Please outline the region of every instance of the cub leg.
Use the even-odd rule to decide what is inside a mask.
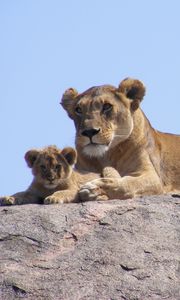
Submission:
[[[76,199],[77,191],[63,190],[62,191],[58,191],[53,193],[53,194],[49,196],[44,199],[44,204],[60,204],[67,203],[76,202]]]
[[[40,199],[29,191],[24,191],[26,192],[21,192],[14,194],[10,196],[6,196],[0,197],[0,206],[11,205],[31,204],[36,203],[40,203]]]

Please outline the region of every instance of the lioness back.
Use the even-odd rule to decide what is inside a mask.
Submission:
[[[159,142],[161,147],[161,152],[160,150],[161,156],[160,164],[161,170],[161,176],[164,186],[165,192],[167,192],[180,189],[180,136],[178,135],[171,134],[159,132],[156,132],[156,137]]]

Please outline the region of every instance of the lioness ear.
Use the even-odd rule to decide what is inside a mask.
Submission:
[[[139,105],[143,98],[145,94],[145,88],[144,84],[140,81],[135,79],[127,78],[120,83],[118,90],[122,93],[125,94],[126,97],[132,100],[133,100],[131,104],[131,109],[135,111],[139,106]]]
[[[31,168],[33,167],[35,161],[36,161],[38,154],[39,156],[39,151],[34,149],[31,150],[30,149],[27,153],[26,151],[25,157],[24,157],[26,161],[28,166]]]
[[[66,110],[70,118],[73,118],[73,114],[74,110],[73,110],[75,102],[74,100],[75,100],[78,95],[78,93],[76,89],[70,88],[67,90],[66,90],[62,97],[61,102],[62,107]]]
[[[64,148],[61,153],[64,157],[70,166],[71,165],[72,165],[76,163],[77,157],[77,153],[75,149],[70,147],[66,147],[68,148]]]

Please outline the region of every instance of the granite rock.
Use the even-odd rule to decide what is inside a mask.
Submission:
[[[57,205],[31,205],[0,207],[0,300],[25,299],[38,300],[42,299],[51,300],[133,300],[176,300],[180,299],[180,197],[176,196],[155,196],[126,200],[115,200],[103,202],[92,202]]]

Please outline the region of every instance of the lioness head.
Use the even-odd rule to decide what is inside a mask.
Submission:
[[[45,188],[52,189],[56,188],[62,181],[70,177],[72,172],[72,166],[76,161],[77,155],[75,149],[69,147],[65,148],[61,151],[61,150],[54,146],[50,146],[40,150],[33,149],[28,151],[25,155],[25,159],[29,167],[32,168],[32,172],[35,178],[36,182],[42,184]]]
[[[131,134],[134,126],[133,119],[133,113],[137,110],[142,99],[145,93],[145,88],[142,82],[138,80],[127,78],[121,82],[118,88],[108,85],[93,87],[80,94],[74,89],[70,88],[63,95],[61,104],[68,114],[74,121],[76,129],[76,147],[82,149],[84,154],[90,156],[101,156],[111,147],[118,141],[119,142],[126,140]]]

